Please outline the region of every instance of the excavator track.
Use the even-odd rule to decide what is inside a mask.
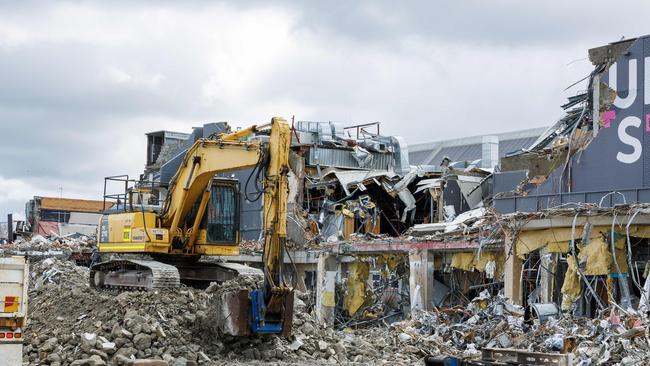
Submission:
[[[90,284],[92,288],[103,290],[150,290],[158,288],[174,288],[180,286],[180,277],[178,269],[174,266],[156,261],[150,260],[128,260],[112,260],[94,265],[90,271]]]
[[[235,263],[196,262],[192,263],[180,263],[168,264],[153,260],[119,259],[104,262],[92,266],[90,272],[90,284],[94,289],[111,291],[128,290],[141,290],[145,291],[160,288],[170,288],[179,287],[181,282],[192,287],[205,288],[212,282],[223,282],[239,276],[263,276],[263,272],[255,268]]]

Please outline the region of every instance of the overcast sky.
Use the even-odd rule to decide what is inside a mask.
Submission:
[[[194,126],[213,121],[229,121],[234,126],[268,121],[274,114],[300,120],[355,122],[381,121],[383,133],[401,135],[411,143],[544,126],[559,118],[563,99],[580,91],[584,84],[563,92],[564,88],[585,76],[592,68],[586,57],[588,48],[650,32],[642,16],[650,11],[649,2],[576,1],[511,1],[440,1],[404,2],[328,1],[176,2],[166,1],[54,2],[0,1],[0,222],[8,212],[24,212],[24,203],[36,194],[101,199],[103,176],[121,174],[140,175],[145,162],[146,132],[164,129],[187,132]]]

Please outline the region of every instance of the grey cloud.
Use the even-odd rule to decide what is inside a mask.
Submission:
[[[572,43],[581,41],[600,42],[604,39],[617,39],[623,36],[630,38],[646,31],[642,22],[630,22],[634,14],[648,13],[650,4],[642,1],[623,1],[615,5],[610,1],[601,0],[587,1],[569,1],[553,0],[536,2],[511,0],[484,1],[480,0],[450,1],[422,1],[399,2],[387,0],[373,1],[366,0],[354,2],[345,1],[305,2],[282,1],[285,7],[293,9],[303,14],[298,27],[318,32],[325,30],[366,41],[375,41],[381,43],[407,35],[421,34],[433,39],[473,43],[487,43],[517,45]],[[268,3],[263,1],[238,2],[239,6],[249,7]]]

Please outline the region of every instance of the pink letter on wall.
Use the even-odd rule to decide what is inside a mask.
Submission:
[[[615,119],[616,118],[616,114],[615,110],[607,110],[609,111],[601,112],[601,118],[604,122],[604,128],[610,128],[611,124],[611,121]]]

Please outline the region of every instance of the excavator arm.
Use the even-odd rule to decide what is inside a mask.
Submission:
[[[291,134],[289,127],[285,120],[274,117],[269,125],[252,127],[229,134],[222,134],[214,140],[198,140],[188,151],[180,168],[170,183],[169,192],[161,218],[163,227],[169,227],[172,252],[192,253],[199,225],[202,219],[210,194],[210,188],[215,174],[229,170],[256,167],[264,170],[263,191],[263,231],[264,235],[263,260],[264,285],[262,289],[252,291],[250,305],[251,331],[257,333],[286,333],[286,320],[292,316],[293,300],[292,286],[285,280],[283,267],[286,239],[286,234],[289,158]],[[198,211],[191,229],[182,230],[179,225],[200,197],[200,202]],[[243,141],[241,140],[270,126],[269,142],[263,144],[258,141]]]
[[[182,230],[179,226],[185,219],[197,200],[201,197],[200,209],[194,223],[200,222],[203,215],[208,198],[212,180],[216,174],[226,171],[253,167],[260,163],[264,148],[259,141],[246,142],[220,139],[214,140],[202,139],[193,144],[186,154],[180,168],[170,182],[169,191],[160,219],[163,227],[168,227],[171,239],[172,252],[183,253],[190,253],[193,248],[191,238],[197,231]]]
[[[252,295],[252,315],[253,319],[252,332],[267,332],[278,333],[283,331],[288,316],[292,317],[293,301],[293,289],[284,278],[284,257],[286,241],[287,212],[289,160],[291,133],[287,123],[281,123],[272,128],[268,146],[268,163],[265,174],[264,183],[264,238],[263,257],[264,285],[263,292],[254,291]],[[256,314],[265,314],[265,319],[258,318],[256,322]],[[264,301],[255,300],[262,297]],[[287,334],[287,328],[283,332]]]

